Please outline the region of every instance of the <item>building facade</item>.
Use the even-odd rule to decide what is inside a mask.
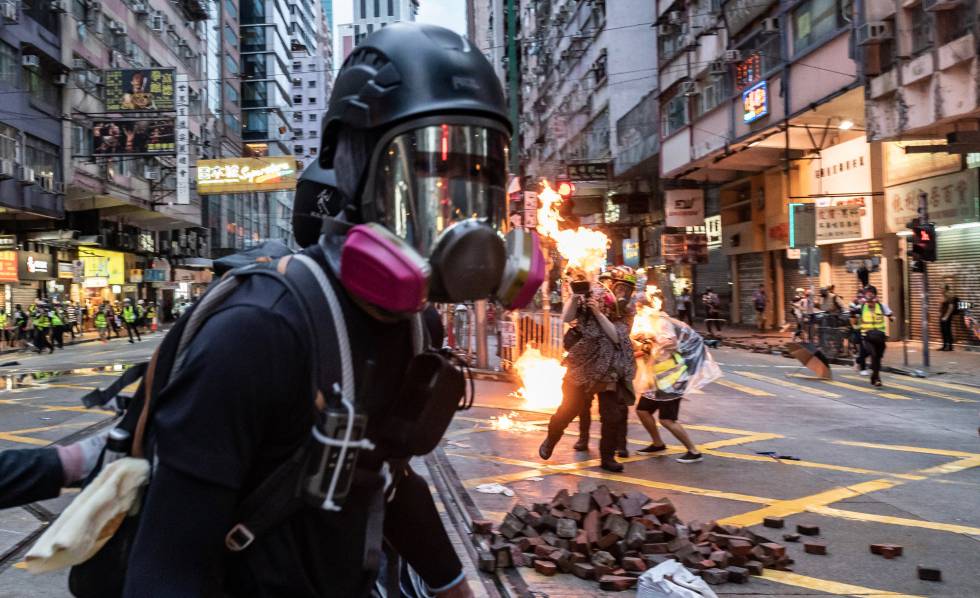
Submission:
[[[343,24],[338,27],[338,36],[340,40],[341,62],[346,59],[355,46],[366,36],[393,22],[406,21],[415,21],[419,7],[419,0],[353,0],[353,22],[349,24]]]
[[[294,11],[293,27],[302,34],[294,37],[292,50],[291,75],[293,109],[290,116],[293,133],[291,142],[293,155],[304,168],[315,159],[319,148],[321,119],[327,110],[333,76],[333,40],[322,5],[315,2],[308,2],[313,15],[311,20],[303,9]],[[307,25],[313,33],[307,36]]]

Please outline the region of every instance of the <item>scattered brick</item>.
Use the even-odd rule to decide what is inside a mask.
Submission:
[[[662,520],[670,516],[675,514],[676,510],[673,504],[669,499],[664,498],[644,505],[642,511],[647,514],[652,514]]]
[[[613,499],[609,490],[606,486],[602,485],[595,489],[590,495],[600,509],[612,505]]]
[[[768,528],[779,529],[783,528],[785,525],[785,519],[778,517],[765,517],[763,521],[763,525]]]
[[[496,570],[497,559],[489,550],[480,550],[477,552],[478,568],[482,571],[492,573]]]
[[[530,560],[522,550],[516,546],[509,546],[511,564],[515,567],[526,567],[530,565]],[[498,562],[499,564],[499,557]]]
[[[616,563],[616,559],[609,552],[603,551],[597,551],[592,557],[592,565],[612,567]]]
[[[491,534],[493,531],[493,522],[488,520],[473,520],[472,525],[472,531],[474,534],[487,535]]]
[[[590,494],[580,492],[571,497],[571,502],[570,509],[575,512],[583,514],[587,514],[590,510],[592,502],[592,498]]]
[[[703,559],[698,562],[698,568],[702,570],[706,570],[710,569],[715,568],[717,564],[713,560],[709,559]]]
[[[764,567],[761,562],[753,560],[749,560],[745,565],[745,568],[753,575],[762,575]]]
[[[538,545],[540,546],[535,546],[534,551],[535,556],[539,558],[546,558],[554,551],[553,547],[546,545]]]
[[[901,545],[891,544],[871,544],[870,549],[871,553],[882,556],[887,559],[891,559],[897,557],[902,556],[903,552],[903,548]]]
[[[557,536],[561,538],[571,539],[576,537],[578,531],[578,527],[575,521],[571,519],[562,519],[558,521],[557,530]]]
[[[542,575],[549,576],[554,576],[557,572],[557,565],[549,561],[541,560],[537,560],[534,564],[534,568],[536,572]]]
[[[938,582],[942,581],[942,577],[941,570],[937,568],[919,565],[917,567],[917,575],[920,580]]]
[[[647,533],[647,528],[641,523],[635,521],[629,525],[627,533],[624,539],[628,548],[634,550],[639,550],[646,541]]]
[[[629,529],[629,524],[626,519],[619,515],[609,515],[606,519],[602,528],[603,532],[614,534],[620,539],[625,538]]]
[[[814,525],[802,524],[798,524],[796,528],[798,533],[802,535],[811,536],[816,536],[820,534],[820,530],[819,526]]]
[[[572,570],[573,575],[581,579],[589,580],[594,578],[595,568],[591,563],[580,562],[573,565]]]
[[[729,542],[727,546],[729,552],[735,556],[746,557],[751,553],[752,545],[748,540],[740,539],[734,539]]]
[[[636,557],[624,557],[622,560],[623,567],[626,571],[641,572],[645,571],[647,567],[643,559]]]
[[[729,554],[728,552],[720,550],[710,552],[709,558],[716,563],[719,568],[726,568],[729,563]]]
[[[737,566],[728,566],[725,570],[729,573],[728,580],[727,581],[740,584],[749,582],[750,571],[746,568]]]
[[[725,583],[729,580],[729,573],[727,570],[715,568],[710,568],[702,571],[701,575],[702,579],[709,584],[713,585],[717,585]]]
[[[641,548],[641,552],[648,555],[653,554],[666,554],[670,552],[667,543],[644,543]]]
[[[776,558],[781,558],[785,557],[785,548],[783,545],[776,543],[765,543],[760,545],[760,546],[766,554],[772,556]]]
[[[600,589],[606,591],[624,591],[632,588],[636,583],[636,579],[631,577],[612,575],[604,575],[599,580]]]
[[[782,536],[783,540],[789,542],[799,542],[801,537],[799,533],[787,533]]]
[[[587,514],[582,523],[582,528],[586,533],[588,542],[593,543],[597,542],[599,538],[600,528],[600,520],[599,513],[595,511],[592,511]]]
[[[820,555],[827,555],[827,547],[826,543],[814,541],[804,542],[804,550],[807,554]]]

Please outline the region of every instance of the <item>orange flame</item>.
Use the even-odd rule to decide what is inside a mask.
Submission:
[[[552,238],[556,243],[558,251],[567,262],[568,267],[584,270],[587,274],[598,272],[605,263],[607,250],[610,242],[607,236],[602,232],[581,227],[574,230],[559,230],[559,223],[563,221],[558,211],[563,199],[544,179],[543,189],[538,195],[540,206],[538,210],[538,224],[537,229],[540,235]]]
[[[514,362],[514,367],[520,378],[522,385],[513,395],[523,400],[523,407],[532,410],[554,410],[562,402],[562,383],[566,370],[557,359],[544,357],[537,348],[528,346],[518,360]]]
[[[636,356],[637,373],[633,383],[639,393],[656,387],[656,378],[653,368],[658,350],[657,343],[658,331],[663,324],[662,319],[662,301],[657,294],[658,289],[657,285],[648,285],[645,290],[646,298],[646,304],[638,303],[636,313],[631,330],[631,336],[637,344],[639,350]]]

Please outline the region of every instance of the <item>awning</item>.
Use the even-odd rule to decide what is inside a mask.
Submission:
[[[175,258],[175,264],[177,267],[194,268],[213,268],[213,260],[205,258],[193,257],[188,257],[186,258]]]

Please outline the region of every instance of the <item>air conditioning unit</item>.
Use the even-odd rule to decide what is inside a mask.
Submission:
[[[166,28],[168,33],[172,33],[176,34],[176,29],[175,25],[171,24],[168,24]]]
[[[21,166],[18,173],[18,181],[23,184],[27,185],[34,184],[36,181],[35,173],[34,169],[26,166]]]
[[[144,15],[149,14],[150,10],[147,4],[141,2],[137,2],[132,5],[133,12],[139,15]]]
[[[188,42],[184,39],[180,39],[178,42],[178,46],[181,47],[186,47],[188,46]]]
[[[165,19],[163,15],[157,14],[150,19],[149,26],[150,29],[155,32],[163,32],[165,25]]]
[[[693,81],[685,81],[681,83],[680,91],[683,95],[688,97],[693,96],[698,94],[696,83]]]
[[[923,8],[927,11],[939,11],[956,9],[963,5],[962,0],[923,0]]]
[[[0,159],[0,177],[5,178],[13,178],[15,175],[16,165],[13,159]]]
[[[160,168],[144,167],[143,178],[149,181],[161,181],[161,172]]]
[[[65,0],[53,0],[49,5],[50,11],[55,14],[64,14],[68,12],[69,8],[68,2]]]
[[[89,70],[89,64],[84,59],[76,58],[72,62],[72,69],[78,71],[82,71]]]
[[[16,22],[18,13],[17,8],[17,4],[13,2],[3,2],[0,6],[0,13],[5,21]]]
[[[186,47],[181,50],[181,58],[190,60],[196,57],[195,53],[190,47]]]
[[[54,76],[53,83],[59,86],[64,86],[68,83],[69,75],[66,73],[60,73]]]
[[[724,61],[727,63],[732,63],[741,61],[741,52],[738,50],[726,50],[724,53]]]
[[[857,44],[864,45],[879,43],[886,40],[893,39],[894,35],[892,24],[884,21],[872,21],[866,23],[858,28],[857,33]]]
[[[38,55],[26,54],[22,56],[22,66],[32,70],[38,70],[40,67],[40,58]]]
[[[54,174],[38,175],[37,178],[37,182],[40,187],[46,191],[53,192],[54,190]]]
[[[120,51],[112,50],[110,57],[110,66],[119,67],[123,65],[123,55]]]
[[[763,19],[762,24],[762,28],[764,32],[773,33],[778,33],[780,29],[779,17],[771,17]]]
[[[709,73],[713,75],[722,75],[727,74],[728,70],[727,66],[723,60],[716,60],[711,62],[709,66]]]

